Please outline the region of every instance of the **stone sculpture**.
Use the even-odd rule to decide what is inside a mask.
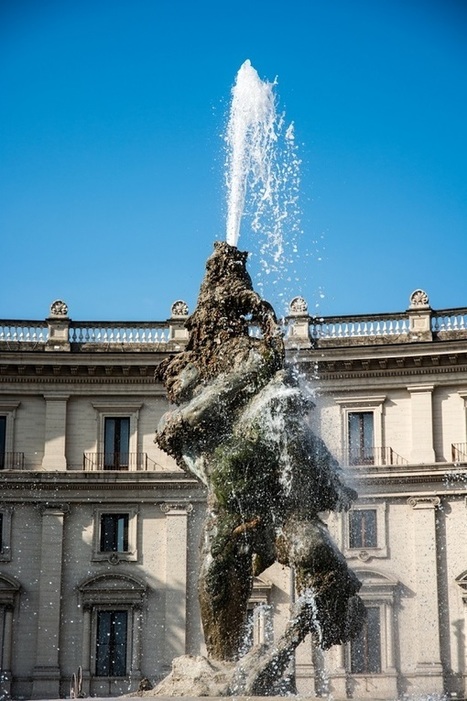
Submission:
[[[178,407],[164,415],[155,438],[160,447],[174,457],[179,467],[200,479],[207,489],[207,511],[201,547],[199,593],[202,621],[209,660],[225,662],[232,672],[224,693],[263,695],[276,688],[297,645],[311,632],[316,645],[324,649],[351,639],[361,627],[365,608],[357,594],[361,585],[332,541],[319,512],[348,509],[356,494],[342,483],[339,467],[320,438],[313,433],[307,420],[311,400],[300,390],[298,374],[286,364],[283,338],[273,308],[254,291],[246,266],[247,254],[224,242],[216,242],[201,286],[196,309],[186,323],[190,337],[185,350],[159,364],[156,376],[165,386],[169,400]],[[272,649],[251,650],[239,660],[253,579],[275,562],[294,568],[298,598],[285,633]],[[260,328],[259,337],[253,337],[248,330],[253,326]]]

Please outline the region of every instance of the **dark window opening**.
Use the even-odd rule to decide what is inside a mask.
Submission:
[[[105,417],[104,434],[104,469],[118,470],[119,469],[128,469],[129,463],[129,449],[130,421],[129,417]]]
[[[97,613],[96,669],[96,676],[125,676],[127,672],[127,611],[118,610],[106,611],[104,610]]]
[[[123,514],[107,513],[101,515],[100,524],[100,548],[101,552],[128,552],[128,536],[129,514]]]
[[[377,513],[374,509],[349,511],[349,548],[377,548]]]
[[[5,465],[5,460],[6,438],[6,416],[0,416],[0,469],[4,469]]]
[[[349,456],[349,461],[351,465],[370,465],[374,464],[374,417],[373,412],[350,412],[348,416]]]
[[[380,607],[367,607],[367,616],[363,626],[359,633],[350,643],[350,659],[351,673],[356,674],[374,674],[381,673],[381,651],[380,628]]]

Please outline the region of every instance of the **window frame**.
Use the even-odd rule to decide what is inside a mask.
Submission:
[[[107,561],[111,564],[116,565],[122,562],[134,562],[138,561],[139,509],[137,505],[124,505],[121,509],[117,503],[115,506],[98,507],[94,510],[93,521],[93,548],[92,561]],[[101,550],[102,528],[102,517],[106,515],[128,516],[127,547],[127,551],[105,551]]]
[[[128,451],[130,455],[138,453],[138,434],[139,412],[143,405],[142,401],[130,402],[110,402],[93,402],[92,405],[97,414],[97,422],[96,453],[105,455],[105,425],[106,419],[125,418],[129,418],[129,442]],[[136,461],[129,460],[128,470],[136,471],[138,466]]]
[[[351,642],[345,643],[345,666],[348,675],[353,678],[381,677],[396,674],[394,642],[396,638],[394,609],[396,605],[396,596],[399,584],[398,580],[387,574],[383,574],[375,570],[354,569],[355,574],[362,582],[362,587],[359,594],[366,608],[379,608],[380,634],[379,632],[381,672],[351,672]]]
[[[97,679],[122,679],[128,677],[131,663],[131,618],[132,610],[131,606],[109,605],[98,605],[94,607],[92,639],[93,643],[92,663],[93,677]],[[99,626],[100,614],[105,612],[116,613],[120,613],[124,612],[126,614],[125,645],[124,651],[125,655],[125,674],[99,674],[97,667],[99,663]]]
[[[347,513],[342,514],[342,533],[343,553],[348,559],[357,558],[363,562],[366,562],[374,558],[388,558],[387,517],[387,505],[386,501],[374,502],[376,501],[359,501],[353,504]],[[351,547],[350,538],[350,534],[351,528],[350,524],[351,514],[357,511],[376,511],[376,545],[373,547],[368,546],[362,547]]]
[[[366,605],[367,617],[359,634],[353,639],[349,641],[348,650],[349,659],[348,664],[349,671],[352,676],[359,676],[378,675],[382,674],[382,655],[381,616],[382,610],[379,605]],[[377,636],[378,640],[377,651],[377,669],[372,670],[370,665],[371,653],[368,649],[362,658],[366,664],[364,669],[354,670],[354,666],[357,659],[354,652],[358,643],[359,638],[365,638],[368,647],[375,651],[375,645],[371,646],[370,638],[369,613],[370,610],[377,611],[377,630],[371,632],[371,637],[375,638]],[[364,637],[361,633],[365,633]]]
[[[86,692],[90,696],[94,696],[92,683],[95,679],[97,683],[96,691],[101,688],[99,684],[104,680],[108,682],[114,680],[118,681],[129,680],[141,674],[141,632],[143,625],[143,616],[145,608],[145,601],[148,591],[148,584],[137,577],[121,572],[94,575],[87,578],[78,585],[78,603],[82,612],[83,638],[83,649],[82,666],[84,677],[89,679],[90,685]],[[98,612],[105,610],[127,610],[126,676],[96,676],[97,644],[97,622]]]
[[[350,397],[339,397],[335,398],[335,402],[339,405],[341,413],[341,463],[348,465],[354,469],[358,469],[359,465],[352,465],[350,461],[350,448],[349,415],[356,413],[373,413],[373,448],[385,446],[383,426],[383,406],[386,399],[386,395]],[[378,465],[378,457],[377,455],[371,465]]]
[[[5,433],[4,458],[9,453],[14,453],[14,432],[16,415],[16,411],[20,405],[20,401],[2,399],[0,402],[0,416],[5,417]]]

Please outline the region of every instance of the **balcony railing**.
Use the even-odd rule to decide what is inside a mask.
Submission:
[[[451,445],[452,461],[454,463],[467,463],[467,443],[455,443]]]
[[[375,447],[362,450],[356,455],[349,456],[348,464],[352,466],[395,466],[408,465],[408,461],[397,453],[390,447]]]
[[[24,452],[7,452],[0,456],[0,469],[5,470],[24,470]]]
[[[139,453],[94,452],[88,452],[83,454],[83,469],[87,471],[100,471],[104,470],[117,471],[151,471],[156,470],[156,463],[143,452]]]
[[[127,345],[136,344],[166,344],[169,339],[169,329],[166,322],[71,322],[69,329],[69,339],[70,343],[76,343],[87,344],[91,343],[118,344],[123,344]]]
[[[187,341],[187,333],[184,327],[186,317],[185,312],[180,316],[173,316],[165,321],[75,321],[67,317],[50,318],[44,321],[32,320],[0,320],[0,343],[6,344],[7,349],[15,350],[18,343],[24,343],[33,348],[44,345],[52,347],[59,342],[69,344],[61,346],[61,350],[99,349],[101,345],[147,346],[151,347]],[[302,316],[293,311],[284,321],[284,331],[291,340],[305,338],[317,343],[346,345],[350,343],[363,344],[368,339],[376,339],[377,343],[393,343],[406,340],[419,340],[419,332],[412,325],[413,313],[418,311],[416,306],[405,311],[392,313],[332,316],[309,316],[306,310]],[[430,333],[443,340],[467,338],[467,307],[436,310],[427,307],[421,307],[426,319],[426,331],[428,335],[421,340],[431,340]],[[260,330],[253,322],[250,327],[250,336],[261,336]]]

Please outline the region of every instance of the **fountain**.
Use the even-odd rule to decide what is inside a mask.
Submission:
[[[267,695],[289,691],[281,683],[295,649],[310,632],[317,646],[323,650],[351,639],[361,627],[365,611],[357,593],[361,585],[330,537],[319,513],[348,509],[357,495],[342,482],[339,467],[322,441],[312,432],[307,419],[311,400],[302,389],[297,371],[286,363],[283,336],[273,308],[254,289],[247,268],[247,255],[236,247],[251,169],[256,183],[261,182],[263,204],[269,199],[274,167],[269,151],[276,135],[272,85],[262,83],[248,61],[241,67],[234,90],[229,131],[233,149],[230,161],[227,241],[215,243],[200,290],[196,309],[187,322],[189,337],[185,350],[163,361],[156,372],[175,408],[163,416],[155,439],[160,447],[175,458],[178,465],[206,485],[207,509],[202,541],[198,593],[208,658],[207,666],[218,681],[202,695]],[[255,578],[276,562],[294,569],[297,595],[287,627],[273,647],[255,647],[241,657],[248,603]],[[173,676],[159,685],[156,694],[184,695],[183,685],[177,686]],[[260,330],[258,335],[249,334],[252,326]]]

